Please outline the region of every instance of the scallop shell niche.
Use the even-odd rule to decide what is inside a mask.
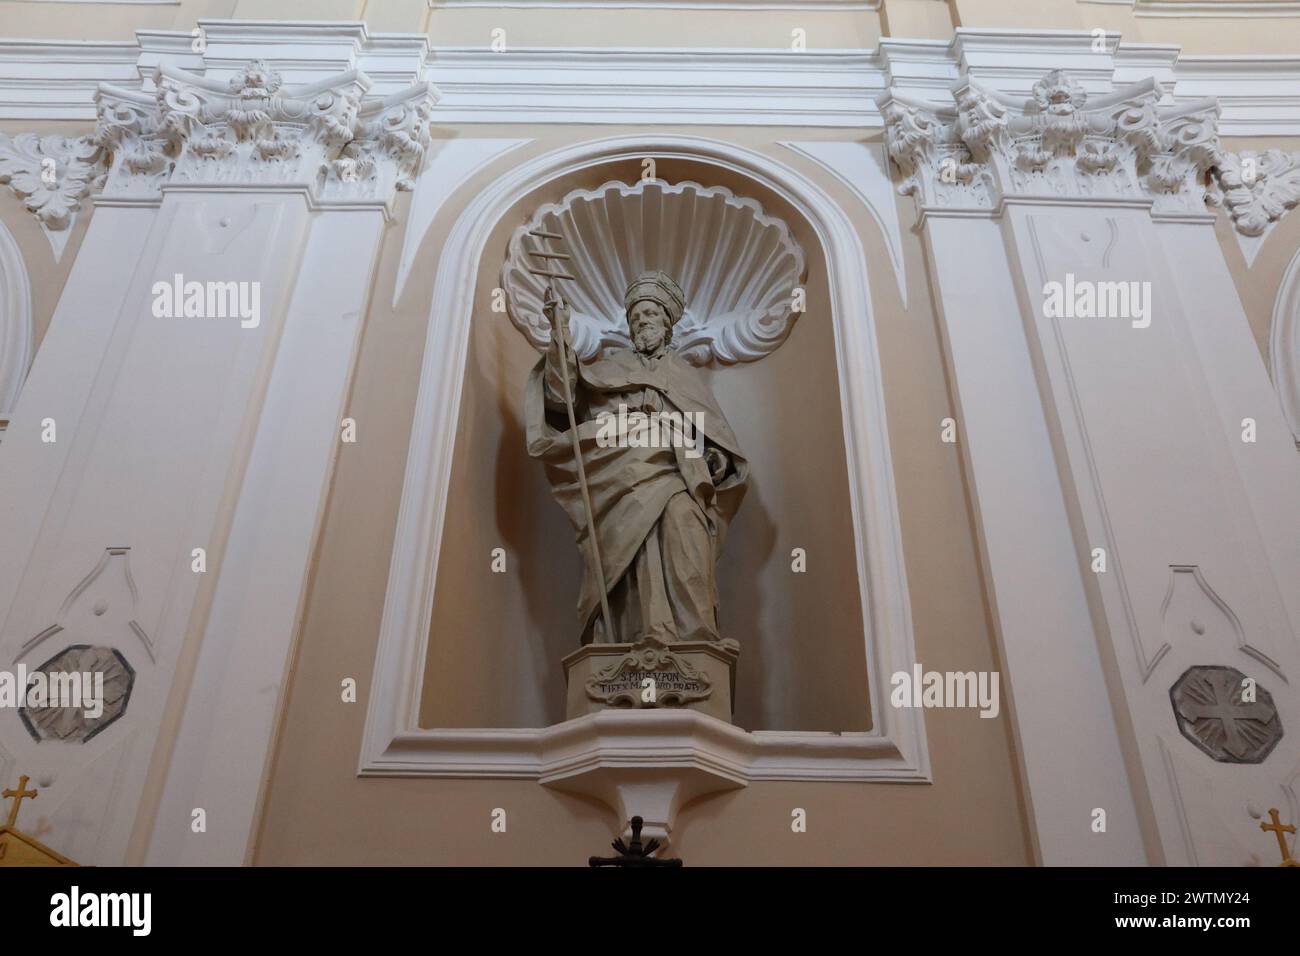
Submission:
[[[571,335],[577,356],[586,361],[611,348],[630,347],[623,298],[628,282],[641,271],[661,269],[674,278],[685,292],[686,310],[673,332],[672,347],[694,366],[725,365],[755,361],[774,351],[788,336],[796,318],[806,272],[804,253],[782,220],[766,214],[758,202],[717,186],[644,180],[635,184],[608,182],[595,190],[573,190],[558,203],[545,205],[511,236],[502,275],[508,313],[515,326],[539,352],[548,347],[552,330],[541,309],[548,279],[529,273],[529,267],[569,272],[577,281],[555,280],[558,289],[572,309]],[[543,259],[527,255],[528,250],[564,253],[572,259]],[[561,235],[561,240],[530,237],[529,230]]]

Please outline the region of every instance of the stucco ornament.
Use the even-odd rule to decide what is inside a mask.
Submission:
[[[11,137],[0,132],[0,183],[8,184],[27,210],[35,215],[54,252],[56,260],[60,258],[83,199],[102,185],[106,172],[101,147],[93,137],[71,137],[22,133]]]
[[[1226,763],[1260,763],[1283,737],[1283,728],[1271,694],[1233,667],[1208,665],[1189,668],[1171,688],[1170,695],[1180,733],[1215,761]]]
[[[133,689],[135,673],[121,652],[112,647],[79,644],[67,647],[37,668],[51,688],[46,703],[22,707],[19,712],[22,722],[37,741],[56,740],[84,743],[108,727],[125,713]],[[93,695],[97,701],[90,706],[56,706],[52,686],[61,683],[66,687],[71,686],[67,681],[76,674],[84,702]]]
[[[1238,232],[1246,236],[1260,236],[1289,210],[1300,204],[1300,152],[1288,153],[1278,149],[1269,149],[1261,152],[1246,150],[1239,153],[1223,152],[1216,168],[1215,183],[1209,194],[1211,202],[1226,208]]]
[[[728,365],[759,360],[784,343],[803,307],[804,253],[783,221],[766,213],[756,200],[737,196],[725,188],[645,179],[632,185],[611,181],[594,190],[574,190],[557,203],[545,205],[511,236],[502,275],[508,313],[515,326],[539,352],[547,348],[552,334],[543,307],[547,281],[529,272],[527,232],[540,230],[561,236],[560,244],[569,251],[577,280],[562,290],[572,311],[571,332],[575,351],[584,362],[609,349],[627,348],[631,343],[623,311],[623,298],[628,282],[641,271],[661,270],[680,283],[687,305],[673,332],[671,349],[692,365]]]

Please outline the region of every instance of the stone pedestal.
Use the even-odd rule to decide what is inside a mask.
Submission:
[[[735,668],[740,648],[735,640],[682,642],[666,644],[652,638],[635,644],[590,644],[563,658],[567,689],[567,719],[572,719],[606,709],[681,708],[693,710],[730,722],[733,708]]]

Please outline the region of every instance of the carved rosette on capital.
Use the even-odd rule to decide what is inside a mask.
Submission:
[[[886,144],[891,157],[907,177],[899,191],[914,196],[922,210],[990,211],[1009,199],[1151,201],[1153,214],[1168,218],[1204,215],[1208,177],[1222,156],[1217,135],[1218,105],[1214,99],[1163,107],[1160,84],[1150,79],[1093,100],[1065,71],[1051,71],[1034,85],[1031,98],[1021,103],[964,78],[954,85],[952,106],[924,103],[887,90],[877,101],[886,123]]]
[[[304,187],[316,202],[333,205],[390,203],[395,189],[409,189],[419,172],[430,141],[432,109],[438,96],[430,83],[420,83],[387,98],[365,101],[370,80],[358,70],[290,89],[264,61],[253,60],[226,83],[167,66],[159,67],[154,76],[156,92],[147,93],[102,85],[97,95],[98,123],[95,139],[104,149],[109,169],[103,195],[121,199],[156,199],[163,184],[247,187]]]
[[[1288,210],[1300,203],[1300,152],[1287,153],[1277,148],[1260,152],[1246,150],[1239,153],[1224,153],[1218,166],[1216,179],[1209,197],[1211,203],[1225,207],[1238,232],[1245,236],[1260,236]]]

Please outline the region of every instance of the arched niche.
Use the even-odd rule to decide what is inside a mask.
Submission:
[[[0,222],[0,418],[14,410],[20,389],[30,365],[32,337],[32,303],[30,286],[24,262],[18,246],[9,230]]]
[[[749,733],[725,742],[764,779],[929,779],[920,712],[888,706],[889,675],[911,669],[915,657],[864,249],[847,215],[820,188],[777,160],[748,148],[696,137],[652,134],[596,140],[547,153],[511,169],[469,202],[453,226],[440,256],[361,761],[361,773],[546,777],[544,752],[563,716],[562,656],[578,645],[574,610],[580,563],[570,526],[550,496],[540,466],[524,452],[522,417],[523,380],[539,355],[492,303],[510,234],[541,205],[613,180],[636,182],[646,156],[655,158],[659,179],[723,186],[785,221],[808,256],[808,308],[783,346],[757,363],[713,370],[711,384],[757,471],[749,496],[733,526],[719,572],[722,628],[741,643],[735,724]],[[809,573],[791,571],[793,548],[808,550]],[[507,572],[491,573],[492,548],[506,550]]]
[[[1297,252],[1286,268],[1278,293],[1271,322],[1269,355],[1271,375],[1286,418],[1298,446],[1300,446],[1300,251]]]

